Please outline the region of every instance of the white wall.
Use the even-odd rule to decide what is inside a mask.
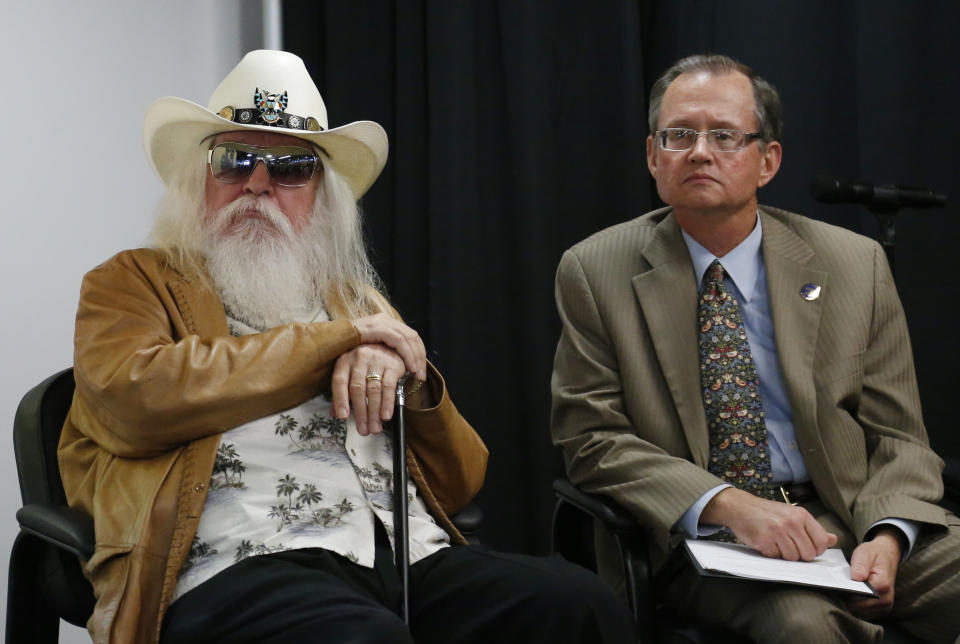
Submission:
[[[82,274],[116,252],[144,244],[161,186],[145,159],[141,142],[142,116],[149,102],[162,95],[182,96],[205,106],[212,90],[247,50],[259,47],[260,0],[83,0],[18,2],[4,0],[0,32],[0,86],[5,97],[0,115],[0,184],[3,194],[0,234],[0,366],[0,427],[10,428],[19,399],[33,384],[72,363],[73,320]],[[2,555],[0,616],[5,616],[9,551],[18,529],[14,514],[21,505],[10,431],[0,442],[0,551]],[[85,632],[63,622],[61,642],[89,642]]]

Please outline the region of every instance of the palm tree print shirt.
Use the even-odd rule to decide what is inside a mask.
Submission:
[[[359,436],[352,415],[346,421],[332,417],[330,393],[324,393],[292,409],[242,425],[222,434],[207,499],[189,555],[179,575],[174,600],[227,567],[249,556],[302,548],[325,548],[371,569],[374,562],[374,522],[380,520],[392,542],[392,444],[388,429],[377,435]],[[411,563],[415,562],[449,545],[449,536],[434,521],[411,481],[408,486]],[[233,335],[259,332],[228,313],[228,319]],[[326,319],[326,314],[321,311],[305,321]]]

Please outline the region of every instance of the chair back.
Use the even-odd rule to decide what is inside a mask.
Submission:
[[[38,510],[81,514],[66,508],[66,501],[57,460],[57,447],[61,431],[71,403],[74,389],[73,369],[66,369],[53,375],[34,387],[22,398],[14,419],[14,450],[23,505],[17,515],[22,529],[15,541],[10,560],[6,633],[6,642],[57,642],[60,618],[83,627],[92,612],[95,601],[91,586],[83,576],[77,555],[63,548],[61,536],[54,530],[52,535],[37,527],[34,517],[46,518],[46,513],[34,514]]]
[[[73,368],[68,368],[51,376],[30,390],[22,399],[17,410],[14,423],[14,449],[23,504],[39,503],[66,504],[64,489],[60,478],[56,452],[62,427],[71,404],[74,389]]]

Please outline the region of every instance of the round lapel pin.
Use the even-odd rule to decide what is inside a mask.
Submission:
[[[821,286],[813,283],[806,283],[800,290],[800,294],[803,299],[807,301],[814,301],[820,296],[821,290]]]

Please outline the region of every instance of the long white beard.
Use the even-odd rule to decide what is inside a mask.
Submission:
[[[231,314],[254,328],[265,330],[297,320],[309,319],[323,303],[319,286],[328,274],[324,254],[331,251],[318,221],[313,216],[304,232],[295,232],[283,213],[269,198],[246,195],[208,215],[204,225],[202,250],[207,262],[207,268],[226,308]],[[264,219],[250,217],[237,221],[239,214],[253,210],[260,213]]]

